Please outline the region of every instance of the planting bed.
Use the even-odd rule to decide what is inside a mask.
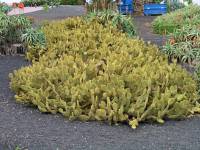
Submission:
[[[13,95],[14,95],[9,88],[9,83],[8,74],[21,67],[29,64],[25,61],[23,57],[15,56],[13,57],[9,56],[0,57],[0,125],[0,149],[13,149],[17,146],[31,150],[54,150],[58,148],[59,150],[66,149],[88,149],[95,149],[100,150],[105,149],[112,149],[116,150],[127,149],[134,149],[138,150],[143,149],[152,149],[156,150],[165,149],[189,149],[196,150],[200,149],[200,125],[199,127],[200,117],[192,118],[182,121],[167,121],[164,125],[150,124],[141,124],[137,130],[133,130],[126,125],[112,126],[103,123],[93,122],[85,123],[77,121],[73,122],[68,121],[57,115],[42,114],[36,109],[24,106],[25,105],[16,104]],[[153,42],[159,45],[162,45],[163,40],[158,39],[161,38],[148,31],[150,27],[148,24],[152,19],[140,17],[135,19],[139,30],[139,34],[144,40]],[[43,13],[43,18],[51,19],[51,14]],[[39,14],[34,16],[41,19],[42,18]],[[68,10],[73,16],[73,10]]]

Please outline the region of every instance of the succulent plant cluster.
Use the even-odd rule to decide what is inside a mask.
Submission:
[[[166,119],[180,119],[191,115],[199,111],[199,107],[197,89],[196,83],[188,73],[175,64],[168,64],[167,58],[154,46],[143,42],[137,39],[129,38],[126,34],[119,32],[116,28],[109,24],[105,26],[95,20],[88,22],[81,18],[72,18],[65,20],[48,24],[42,29],[46,36],[46,47],[42,49],[35,47],[29,50],[28,57],[33,61],[32,65],[20,69],[10,75],[11,81],[10,85],[12,89],[16,94],[16,101],[28,104],[38,107],[40,111],[48,113],[60,113],[71,120],[79,120],[88,121],[92,120],[105,121],[111,123],[128,123],[132,128],[136,128],[140,122],[149,121],[155,121],[161,123]]]

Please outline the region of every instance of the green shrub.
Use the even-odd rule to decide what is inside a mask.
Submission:
[[[167,14],[162,16],[157,17],[152,23],[154,32],[160,34],[166,34],[173,33],[176,29],[180,29],[184,26],[189,25],[199,25],[200,23],[200,6],[196,5],[189,5],[189,6],[178,10]]]
[[[24,16],[25,15],[13,16],[7,16],[6,14],[2,13],[0,13],[0,53],[2,54],[6,54],[10,53],[9,50],[12,46],[12,44],[16,44],[22,43],[26,45],[33,46],[41,46],[45,45],[45,40],[44,33],[41,31],[37,29],[32,29],[30,19]]]
[[[29,28],[25,30],[21,37],[22,41],[30,46],[38,46],[36,45],[44,46],[45,44],[45,38],[44,34],[41,30],[37,29]]]
[[[93,12],[107,10],[116,10],[117,3],[116,3],[117,1],[109,0],[93,0],[89,3],[87,3],[87,11],[89,12]],[[119,0],[118,1],[119,2]]]
[[[167,6],[168,12],[175,11],[179,9],[181,9],[185,7],[185,5],[181,2],[177,0],[175,1],[171,1],[167,3]]]
[[[0,12],[2,12],[6,14],[13,9],[11,8],[13,7],[11,7],[6,4],[4,4],[0,2]]]
[[[195,26],[186,26],[181,29],[177,29],[171,36],[167,42],[165,46],[164,45],[162,51],[168,55],[170,59],[176,59],[179,61],[188,63],[192,65],[195,65],[199,63],[200,59],[200,29],[199,29]]]
[[[26,17],[22,15],[18,16],[7,16],[6,14],[2,13],[0,13],[0,36],[2,37],[0,41],[0,45],[16,43],[16,42],[20,42],[20,36],[23,32],[26,29],[31,27],[31,23],[30,22]]]
[[[104,26],[95,21],[89,22],[79,18],[60,21],[47,25],[42,29],[46,32],[47,47],[39,52],[41,55],[38,62],[36,61],[30,66],[22,68],[10,75],[11,81],[10,85],[12,89],[16,94],[16,99],[18,102],[30,104],[38,107],[41,112],[60,113],[71,120],[77,119],[86,121],[91,120],[107,121],[111,123],[128,122],[134,129],[139,122],[148,121],[156,121],[162,124],[165,119],[178,119],[186,117],[199,110],[197,98],[196,83],[188,73],[175,64],[168,64],[167,58],[163,56],[155,46],[147,45],[142,41],[129,38],[112,26]]]
[[[96,12],[92,12],[87,15],[86,18],[89,21],[93,20],[97,20],[100,23],[104,25],[106,25],[111,22],[114,27],[119,28],[117,29],[123,32],[128,34],[127,35],[130,37],[132,37],[136,36],[136,31],[135,27],[133,23],[133,19],[131,17],[125,16],[110,10],[106,10],[104,11]]]

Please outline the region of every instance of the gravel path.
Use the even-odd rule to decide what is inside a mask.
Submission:
[[[121,124],[117,126],[113,125],[113,126],[103,123],[95,122],[78,122],[80,121],[71,122],[58,115],[42,114],[36,109],[16,103],[13,97],[14,95],[9,88],[9,81],[8,74],[23,66],[30,65],[24,59],[23,57],[17,56],[0,56],[0,150],[13,150],[18,146],[23,149],[34,150],[112,150],[185,150],[200,150],[200,118],[198,117],[191,118],[183,121],[167,121],[164,125],[152,124],[142,124],[135,130],[131,129],[128,125]]]
[[[67,5],[63,6],[60,6],[56,8],[51,8],[47,11],[42,10],[40,11],[24,14],[27,16],[35,18],[34,19],[34,23],[37,25],[38,25],[47,20],[57,20],[64,19],[68,17],[75,16],[79,16],[85,13],[85,10],[83,6],[78,6]]]
[[[165,36],[161,36],[153,33],[151,26],[151,23],[155,17],[156,16],[139,16],[134,18],[138,33],[138,34],[143,40],[147,41],[151,41],[153,43],[159,45],[157,46],[162,46],[165,42],[166,39]]]

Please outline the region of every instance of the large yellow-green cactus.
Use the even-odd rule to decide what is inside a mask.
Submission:
[[[39,59],[30,66],[26,67],[14,72],[11,76],[11,88],[16,94],[16,101],[36,105],[41,112],[61,113],[64,116],[72,120],[77,119],[86,121],[93,120],[107,121],[111,123],[127,122],[135,129],[139,122],[148,121],[156,121],[162,124],[165,119],[180,119],[192,115],[195,111],[199,111],[197,90],[196,89],[196,83],[188,73],[175,64],[168,64],[167,58],[161,54],[156,47],[139,40],[127,38],[126,35],[119,32],[110,26],[106,28],[96,22],[88,23],[78,18],[53,23],[46,26],[43,30],[45,31],[47,40],[47,48],[42,50],[30,50],[29,57]],[[34,54],[39,51],[40,57]]]

